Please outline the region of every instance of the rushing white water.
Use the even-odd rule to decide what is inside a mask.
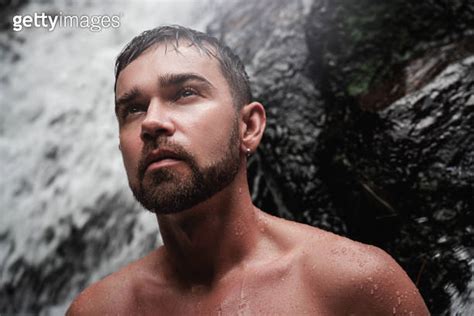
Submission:
[[[110,1],[78,3],[74,1],[42,1],[30,3],[21,8],[17,14],[24,15],[38,13],[72,15],[119,15],[121,27],[104,29],[98,32],[77,28],[57,28],[51,32],[43,28],[29,28],[17,33],[3,32],[0,41],[8,46],[2,53],[0,72],[1,85],[0,96],[0,169],[1,207],[0,234],[0,269],[2,284],[12,284],[17,297],[23,295],[24,303],[39,301],[38,311],[26,306],[12,306],[7,304],[20,304],[14,300],[7,302],[3,299],[0,313],[4,309],[55,315],[62,315],[73,297],[83,287],[142,255],[150,240],[160,243],[156,219],[136,205],[129,191],[118,148],[118,136],[113,107],[114,60],[125,44],[141,31],[163,24],[179,24],[203,30],[217,2],[205,1]],[[48,293],[42,293],[44,303],[38,298],[30,297],[32,292],[22,293],[30,278],[17,266],[37,267],[42,272],[50,267],[58,253],[59,246],[72,243],[70,235],[75,231],[87,232],[84,244],[96,233],[98,239],[113,236],[114,225],[127,216],[127,209],[134,218],[130,225],[117,231],[117,236],[125,231],[131,236],[127,241],[114,244],[114,237],[98,252],[90,256],[101,256],[100,251],[109,251],[105,260],[99,260],[93,271],[85,272],[86,279],[75,285],[71,285],[67,295],[59,295],[55,303],[48,302]],[[116,218],[110,222],[106,219],[104,225],[93,226],[98,212],[106,210],[106,218]],[[123,206],[123,210],[115,215],[116,203]],[[88,260],[88,258],[69,258],[71,262]],[[86,227],[92,226],[97,232],[88,232]],[[68,262],[55,262],[56,268]],[[73,284],[76,277],[71,274],[70,279]],[[105,230],[109,230],[109,235],[103,235]]]

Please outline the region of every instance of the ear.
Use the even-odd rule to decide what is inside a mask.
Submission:
[[[246,154],[255,152],[261,140],[266,124],[266,115],[265,110],[262,104],[258,102],[253,102],[244,106],[240,111],[242,120],[241,123],[241,151]]]

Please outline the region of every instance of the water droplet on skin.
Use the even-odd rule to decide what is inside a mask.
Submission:
[[[371,289],[370,292],[371,295],[375,294],[374,293],[374,289]]]
[[[242,188],[238,187],[240,188],[238,190],[241,195],[242,192]]]
[[[414,316],[414,312],[412,311],[410,311],[409,314],[409,316]]]
[[[243,224],[240,220],[238,220],[234,228],[234,234],[237,236],[241,236],[243,235],[245,230],[245,226]]]
[[[397,311],[396,312],[396,307],[393,307],[392,314],[395,315]]]
[[[378,284],[374,284],[374,289],[377,290],[378,288]]]
[[[398,305],[400,305],[402,301],[400,296],[399,298],[398,296],[397,301],[398,301]]]
[[[373,278],[372,277],[368,277],[367,280],[371,282],[373,281]]]

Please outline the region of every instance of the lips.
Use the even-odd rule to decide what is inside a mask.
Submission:
[[[166,149],[160,149],[150,153],[150,154],[146,156],[145,162],[144,167],[145,165],[145,170],[149,169],[151,167],[158,167],[167,165],[172,164],[177,161],[182,160],[180,156],[181,155],[179,155],[173,151]]]

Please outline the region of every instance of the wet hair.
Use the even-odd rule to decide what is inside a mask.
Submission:
[[[145,31],[131,40],[125,47],[116,59],[115,68],[115,79],[114,92],[115,90],[118,76],[123,69],[142,54],[146,50],[155,45],[163,43],[172,45],[177,52],[179,45],[185,43],[195,47],[201,52],[218,60],[221,71],[230,88],[234,106],[238,109],[251,102],[252,98],[248,76],[240,59],[231,49],[216,38],[209,35],[186,27],[174,25],[164,26]]]

